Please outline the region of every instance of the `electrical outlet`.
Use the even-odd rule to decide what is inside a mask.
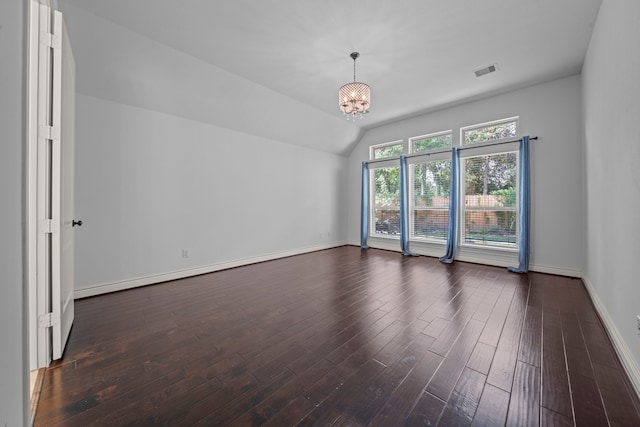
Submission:
[[[189,250],[187,249],[182,249],[182,258],[189,258]]]

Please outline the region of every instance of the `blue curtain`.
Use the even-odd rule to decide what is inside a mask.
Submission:
[[[459,148],[453,146],[452,151],[451,171],[450,182],[450,195],[449,212],[447,236],[446,254],[439,260],[444,263],[453,263],[455,256],[455,251],[457,243],[459,214],[458,199],[459,201]]]
[[[524,136],[520,142],[520,150],[519,154],[520,166],[519,183],[520,187],[519,202],[519,220],[520,224],[519,235],[519,267],[509,267],[509,271],[520,273],[527,273],[529,265],[530,220],[530,181],[529,136]]]
[[[370,248],[367,243],[369,215],[369,208],[368,204],[369,200],[369,171],[367,162],[363,161],[362,164],[362,184],[361,207],[361,248],[366,249]]]
[[[406,157],[401,154],[400,161],[400,242],[403,255],[408,256],[416,256],[409,251],[409,233],[408,190],[407,167]]]

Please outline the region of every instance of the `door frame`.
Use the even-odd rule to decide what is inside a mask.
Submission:
[[[51,0],[28,0],[28,31],[27,74],[27,135],[26,160],[26,194],[25,199],[26,241],[25,245],[26,267],[25,272],[28,290],[28,314],[29,370],[32,371],[49,366],[51,359],[51,349],[50,328],[40,327],[40,320],[48,313],[50,297],[45,273],[47,266],[42,235],[39,231],[41,216],[47,202],[44,176],[46,167],[41,151],[43,147],[38,142],[39,126],[43,124],[49,112],[47,101],[50,81],[45,80],[39,70],[47,58],[40,48],[40,34],[45,31],[51,31]]]

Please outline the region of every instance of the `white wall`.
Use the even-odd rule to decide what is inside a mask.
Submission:
[[[76,232],[76,288],[80,289],[126,280],[279,253],[344,243],[346,231],[345,157],[242,133],[205,123],[79,94],[77,98],[76,133],[76,216],[85,222]],[[189,259],[182,258],[182,248],[189,249]]]
[[[24,295],[22,251],[23,211],[23,133],[24,127],[23,116],[24,34],[25,1],[17,0],[5,0],[0,3],[0,51],[3,59],[0,68],[0,158],[0,193],[2,200],[0,211],[0,300],[0,405],[0,426],[16,427],[26,425],[28,418],[27,365],[27,341],[24,303],[26,299]]]
[[[350,243],[359,244],[361,168],[361,162],[369,157],[369,145],[382,143],[445,130],[453,129],[455,142],[459,139],[459,127],[515,116],[520,116],[520,134],[540,137],[531,146],[532,209],[530,269],[574,276],[580,276],[583,266],[582,262],[583,230],[582,226],[581,123],[581,76],[570,77],[426,114],[369,130],[363,137],[349,157],[348,182],[348,238]],[[496,259],[487,256],[483,261],[496,264]]]
[[[190,119],[256,136],[344,155],[357,138],[359,129],[345,120],[336,108],[336,114],[330,114],[307,105],[192,56],[71,5],[61,0],[61,9],[65,17],[77,66],[77,91],[83,94]]]
[[[640,363],[640,335],[636,328],[636,315],[640,315],[640,283],[638,279],[638,268],[640,228],[640,4],[637,0],[603,0],[593,33],[583,71],[586,208],[585,234],[586,254],[584,278],[595,294],[596,303],[602,303],[635,361],[637,370]]]
[[[349,140],[354,142],[359,131],[338,115],[332,116],[315,109],[71,5],[61,1],[77,64],[76,167],[76,216],[85,222],[76,232],[76,288],[81,296],[93,293],[88,288],[103,291],[170,278],[168,274],[183,271],[187,274],[215,267],[344,243],[346,234],[346,157],[340,155]],[[182,258],[182,249],[188,249],[189,258]]]

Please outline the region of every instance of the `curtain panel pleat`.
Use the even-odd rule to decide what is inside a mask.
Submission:
[[[530,177],[529,136],[524,136],[520,142],[519,158],[520,164],[519,183],[520,187],[519,202],[519,220],[520,224],[519,235],[519,267],[509,267],[508,270],[516,273],[524,273],[528,272],[529,264],[530,228],[530,206],[531,202]]]
[[[367,162],[363,161],[362,164],[362,178],[361,209],[361,248],[368,249],[369,247],[367,243],[368,232],[369,212],[369,170]]]
[[[439,260],[444,263],[452,263],[455,258],[455,253],[457,244],[459,213],[459,148],[453,146],[452,150],[451,173],[450,182],[449,209],[447,235],[446,254]]]
[[[409,251],[409,225],[408,192],[407,163],[406,157],[403,154],[400,158],[400,244],[403,255],[408,256],[416,256]]]

